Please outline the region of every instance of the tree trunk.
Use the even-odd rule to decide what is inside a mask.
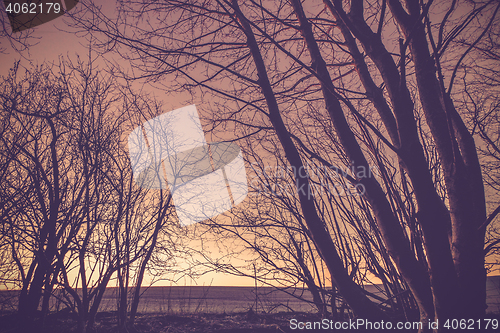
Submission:
[[[309,180],[304,177],[297,177],[296,182],[300,204],[308,229],[321,256],[325,262],[333,279],[343,297],[355,313],[362,318],[373,319],[385,318],[383,311],[366,296],[358,285],[354,283],[347,273],[343,263],[339,256],[336,248],[316,210],[314,200],[304,192],[311,190]],[[256,40],[249,23],[240,10],[237,1],[233,0],[232,2],[236,17],[247,38],[247,44],[258,72],[260,87],[268,105],[270,120],[284,150],[287,159],[291,166],[301,171],[304,167],[299,153],[293,143],[280,115],[280,111],[267,75],[266,68]]]
[[[139,270],[131,306],[129,321],[130,325],[134,324],[137,312],[140,299],[140,291],[144,276],[147,268],[147,264],[151,257],[156,246],[158,236],[164,221],[165,220],[168,207],[171,201],[171,196],[169,195],[164,205],[163,200],[163,190],[160,191],[161,200],[159,206],[158,216],[152,238],[151,244],[142,261]]]
[[[415,258],[403,233],[400,223],[395,217],[382,189],[374,178],[363,178],[357,180],[366,188],[365,195],[371,205],[384,240],[392,257],[415,296],[421,312],[421,320],[426,327],[426,322],[432,319],[433,305],[428,276],[421,264]],[[346,120],[338,99],[335,95],[335,89],[331,80],[326,64],[321,55],[317,44],[312,32],[311,26],[304,14],[300,0],[291,0],[299,21],[302,34],[306,42],[312,61],[312,68],[320,81],[327,108],[343,147],[354,166],[364,166],[367,171],[369,166]]]

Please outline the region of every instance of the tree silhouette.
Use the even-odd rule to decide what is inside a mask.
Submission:
[[[332,218],[344,200],[334,200],[312,191],[314,178],[293,172],[295,207],[291,212],[297,214],[293,227],[314,245],[315,258],[325,264],[334,285],[356,315],[365,318],[384,318],[388,313],[366,296],[356,276],[364,273],[348,271],[356,256],[345,255],[344,237],[361,237],[359,248],[368,264],[385,268],[371,270],[382,280],[400,277],[416,302],[424,330],[428,330],[426,322],[437,319],[482,317],[486,307],[485,232],[500,210],[495,206],[488,217],[482,169],[490,161],[480,158],[475,140],[482,139],[490,153],[487,158],[498,158],[497,139],[487,132],[488,121],[497,110],[497,103],[488,100],[485,105],[471,93],[472,83],[493,94],[497,83],[476,81],[499,60],[493,46],[498,44],[498,4],[493,1],[443,3],[389,0],[345,3],[339,0],[325,0],[322,5],[294,0],[265,3],[254,1],[233,1],[129,1],[120,3],[121,15],[115,20],[108,19],[89,1],[74,15],[75,26],[99,39],[104,51],[116,50],[138,71],[134,79],[142,78],[171,89],[198,91],[211,98],[206,109],[214,107],[214,128],[231,129],[241,139],[248,139],[248,149],[261,156],[279,154],[279,161],[293,170],[304,170],[310,161],[334,171],[346,166],[349,171],[342,175],[361,195],[350,218],[359,226],[334,231]],[[378,252],[367,246],[366,225],[377,240]],[[381,174],[371,176],[354,170],[368,170],[376,165]],[[263,137],[276,143],[276,151],[267,151]],[[486,250],[491,251],[498,242],[492,238]],[[475,65],[482,65],[483,71],[471,72]],[[294,243],[290,234],[281,234],[286,239]],[[311,266],[303,265],[299,270],[304,273]],[[340,217],[347,225],[350,217]]]
[[[2,223],[0,252],[3,259],[0,265],[0,281],[10,289],[19,288],[18,310],[22,318],[35,318],[40,307],[42,319],[50,312],[52,300],[56,298],[76,314],[79,332],[92,331],[100,304],[111,281],[117,278],[120,298],[118,315],[120,328],[125,327],[129,303],[134,317],[139,303],[140,289],[151,258],[162,251],[166,263],[174,257],[177,227],[171,218],[172,211],[171,196],[165,191],[152,192],[139,188],[133,180],[127,148],[125,134],[143,120],[141,115],[159,111],[156,105],[143,96],[139,96],[110,76],[102,74],[91,61],[87,63],[79,59],[74,62],[62,59],[58,65],[46,65],[28,70],[22,76],[22,70],[17,64],[2,82],[0,94],[1,106],[1,179],[0,194]],[[29,325],[29,320],[19,323]],[[162,243],[161,250],[157,246],[158,242]],[[35,328],[27,325],[26,330]]]

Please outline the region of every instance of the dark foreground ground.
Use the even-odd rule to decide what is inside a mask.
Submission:
[[[94,330],[86,333],[187,333],[220,333],[224,332],[247,333],[322,332],[354,332],[358,333],[371,332],[417,332],[412,329],[373,329],[360,328],[354,329],[342,329],[328,328],[316,329],[305,326],[299,327],[298,322],[310,325],[315,322],[321,322],[322,318],[314,314],[296,313],[256,314],[252,312],[233,314],[205,314],[183,315],[145,314],[138,316],[134,327],[121,332],[116,327],[116,313],[107,312],[98,314],[97,322]],[[19,319],[15,313],[2,313],[0,317],[0,333],[69,333],[77,331],[76,321],[71,315],[60,313],[47,316],[43,328],[39,321],[31,322]],[[490,325],[490,329],[473,329],[463,330],[463,332],[500,332],[500,328],[493,329]],[[494,318],[498,322],[500,315],[489,315],[488,318]],[[291,320],[295,320],[296,326],[291,325]],[[450,328],[448,332],[459,332]]]
[[[133,328],[128,328],[128,333],[179,333],[241,332],[269,333],[280,332],[292,332],[289,328],[289,322],[291,318],[311,318],[308,320],[320,320],[316,316],[286,313],[282,314],[263,315],[248,312],[236,314],[205,314],[183,315],[148,314],[139,315]],[[14,313],[5,313],[0,316],[0,333],[64,333],[77,332],[77,324],[75,319],[68,315],[60,314],[54,314],[47,317],[43,326],[40,321],[29,322],[22,320]],[[116,313],[98,313],[95,328],[91,333],[120,333],[117,327]]]
[[[233,332],[237,333],[308,332],[414,332],[415,330],[399,330],[395,328],[390,330],[379,328],[368,329],[361,327],[354,329],[333,328],[327,327],[320,330],[308,329],[307,323],[321,322],[322,318],[314,314],[315,308],[308,302],[298,299],[297,295],[306,300],[313,300],[308,291],[300,289],[280,290],[268,287],[252,287],[160,286],[144,288],[139,306],[140,315],[137,319],[134,327],[129,329],[126,333],[154,333]],[[55,301],[51,305],[52,314],[47,317],[43,326],[39,321],[29,322],[18,317],[16,313],[19,291],[0,291],[0,333],[77,333],[77,319],[63,305]],[[118,292],[116,288],[107,288],[101,303],[94,330],[85,333],[122,333],[117,330],[116,310]],[[488,316],[496,319],[500,324],[500,275],[487,279],[487,312],[498,314]],[[463,332],[487,332],[483,327],[470,326]],[[367,287],[370,292],[376,294],[378,290],[376,286]],[[495,330],[490,326],[490,331],[500,333],[500,326]],[[458,330],[450,329],[447,332],[455,332]],[[292,320],[296,320],[294,327]],[[258,313],[253,312],[256,308]]]

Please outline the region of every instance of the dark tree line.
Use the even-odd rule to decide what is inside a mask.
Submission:
[[[498,126],[498,1],[375,1],[218,1],[121,1],[117,18],[108,19],[92,1],[82,1],[80,8],[71,13],[75,28],[89,35],[103,54],[115,51],[135,69],[113,68],[127,79],[142,80],[171,92],[190,92],[203,103],[199,108],[213,127],[206,132],[220,140],[237,139],[246,157],[251,192],[247,201],[224,218],[203,222],[224,247],[234,236],[243,245],[226,249],[236,257],[244,253],[254,258],[252,271],[206,256],[207,263],[214,268],[255,278],[264,283],[308,287],[318,311],[342,317],[345,303],[357,317],[373,319],[403,318],[425,322],[453,318],[481,318],[486,311],[486,273],[495,268],[498,252],[498,163],[500,156]],[[172,211],[169,193],[147,193],[134,187],[122,136],[123,126],[135,126],[161,111],[152,102],[132,94],[126,87],[117,89],[112,78],[103,78],[89,68],[65,65],[57,76],[46,70],[34,71],[21,80],[15,69],[2,85],[2,108],[0,184],[2,207],[2,279],[21,288],[19,311],[31,315],[40,307],[45,314],[55,289],[63,289],[80,319],[80,332],[93,325],[97,308],[110,279],[117,278],[120,292],[119,326],[125,330],[129,286],[135,286],[129,321],[133,324],[142,281],[159,237],[169,238]],[[383,298],[369,293],[366,287],[375,276],[382,284]]]
[[[22,318],[46,317],[57,301],[77,315],[79,332],[91,331],[107,287],[118,285],[118,324],[122,328],[135,321],[144,278],[156,257],[160,257],[165,267],[156,268],[157,272],[168,270],[175,260],[173,254],[178,245],[175,236],[178,228],[171,218],[173,208],[170,195],[164,191],[148,191],[140,188],[134,183],[126,144],[126,135],[132,128],[159,111],[160,106],[139,96],[93,64],[79,59],[75,62],[61,59],[59,65],[46,65],[25,70],[16,64],[1,84],[1,175],[0,196],[1,236],[0,251],[3,258],[0,267],[0,282],[10,289],[19,289],[18,310]],[[161,249],[156,245],[162,243]]]

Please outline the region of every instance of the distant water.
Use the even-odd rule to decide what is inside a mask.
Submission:
[[[283,292],[271,287],[259,287],[256,291],[255,287],[227,287],[213,286],[209,287],[195,286],[173,286],[171,287],[157,287],[143,288],[138,311],[143,313],[152,312],[175,313],[225,313],[244,312],[249,310],[270,312],[287,311],[299,311],[308,312],[314,310],[311,293],[301,289],[289,289]],[[100,311],[116,311],[116,288],[110,288],[105,294]],[[292,295],[301,296],[310,301],[311,304],[298,299]]]
[[[172,314],[193,313],[227,313],[244,312],[251,309],[258,312],[263,311],[267,313],[283,311],[295,311],[306,312],[317,311],[312,302],[312,296],[307,290],[293,289],[278,290],[271,287],[260,287],[256,289],[252,287],[184,286],[173,286],[171,287],[156,287],[142,288],[142,294],[138,311],[142,313],[168,313]],[[487,312],[500,313],[500,276],[487,278]],[[117,288],[107,288],[101,304],[99,311],[115,311],[117,307]],[[0,291],[0,310],[10,310],[17,308],[17,291]],[[64,304],[54,300],[51,305],[53,310],[65,308]],[[366,289],[371,292],[382,296],[375,285]],[[305,302],[295,296],[300,296],[308,301]]]

